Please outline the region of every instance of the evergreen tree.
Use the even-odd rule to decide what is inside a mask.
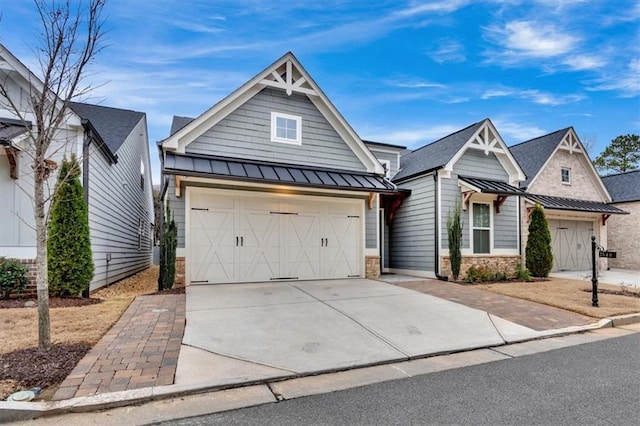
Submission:
[[[158,284],[158,288],[160,291],[173,288],[175,280],[175,269],[177,238],[177,227],[173,218],[168,204],[167,204],[165,216],[162,226],[162,231],[160,247],[160,271]]]
[[[94,274],[88,219],[88,210],[84,198],[84,193],[80,181],[80,166],[74,154],[70,160],[64,159],[60,169],[54,197],[52,202],[51,215],[48,226],[47,255],[48,266],[49,290],[52,294],[62,296],[77,296],[83,291],[88,289]]]
[[[449,255],[453,279],[457,281],[460,271],[462,257],[461,253],[462,231],[462,225],[460,216],[461,212],[460,204],[456,204],[452,215],[449,211],[447,221],[448,239]]]
[[[628,134],[619,136],[612,140],[603,152],[594,160],[594,164],[598,171],[602,173],[606,172],[613,173],[622,173],[640,168],[640,136],[635,134]]]
[[[547,277],[553,266],[553,257],[551,245],[551,236],[543,208],[537,203],[532,212],[528,230],[529,232],[526,248],[526,267],[534,277]]]

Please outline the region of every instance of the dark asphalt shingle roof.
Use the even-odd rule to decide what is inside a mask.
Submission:
[[[122,145],[133,129],[140,121],[144,117],[144,113],[135,111],[103,106],[83,103],[72,102],[70,105],[71,109],[83,119],[88,120],[98,133],[113,155],[115,154]]]
[[[0,118],[0,143],[9,143],[16,137],[26,132],[31,126],[31,122],[23,122],[19,120],[12,119],[6,118]]]
[[[541,204],[546,209],[575,211],[596,213],[613,214],[626,214],[628,213],[609,204],[593,201],[581,200],[535,194],[527,194],[526,198],[530,200]]]
[[[520,184],[521,188],[527,188],[531,181],[538,173],[545,163],[550,157],[565,135],[571,128],[565,128],[509,147],[510,151],[526,175],[527,179]]]
[[[482,125],[487,119],[480,121],[411,152],[401,156],[400,169],[398,173],[393,177],[393,181],[397,182],[416,175],[439,168],[447,164],[453,157]]]
[[[394,184],[382,177],[372,173],[362,173],[340,170],[318,168],[286,164],[198,154],[178,154],[167,150],[163,166],[163,173],[197,176],[226,179],[285,184],[310,187],[325,187],[355,190],[381,192],[395,192],[396,188]]]
[[[375,150],[375,147],[387,148],[396,149],[399,151],[407,150],[405,146],[404,146],[387,143],[373,141],[367,140],[361,140],[367,145],[371,145]]]
[[[601,178],[612,198],[612,203],[636,201],[640,201],[640,170],[629,171],[629,172],[606,176]]]
[[[478,189],[483,193],[503,195],[525,195],[526,192],[503,181],[485,179],[463,176],[457,176],[460,180],[469,184]]]
[[[189,117],[177,116],[173,116],[172,124],[171,127],[170,132],[170,136],[174,134],[182,128],[194,120],[194,118]]]

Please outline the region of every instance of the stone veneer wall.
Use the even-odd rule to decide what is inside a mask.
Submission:
[[[380,267],[380,256],[365,256],[365,278],[379,278],[381,270]]]
[[[521,255],[497,256],[487,256],[463,256],[461,264],[459,280],[464,280],[468,269],[473,266],[477,267],[482,266],[489,266],[498,271],[504,272],[508,275],[511,275],[515,273],[517,265],[521,264]],[[452,274],[450,264],[450,260],[448,256],[443,256],[441,259],[441,274],[447,276],[452,280]]]
[[[186,287],[185,276],[185,257],[176,257],[175,274],[175,278],[174,287]]]
[[[611,215],[606,223],[608,235],[606,248],[611,251],[616,251],[617,259],[609,259],[609,268],[614,268],[634,270],[640,270],[640,201],[635,202],[623,203],[615,204],[614,206],[630,213],[629,215]]]

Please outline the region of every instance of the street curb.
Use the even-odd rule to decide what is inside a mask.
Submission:
[[[0,401],[0,424],[5,423],[35,419],[41,417],[72,413],[83,413],[115,408],[201,393],[218,391],[262,384],[267,385],[279,379],[270,378],[260,381],[250,381],[225,385],[201,383],[188,385],[167,385],[133,390],[114,392],[84,397],[78,397],[60,401],[26,402]],[[640,323],[640,313],[605,318],[591,324],[544,331],[534,337],[510,340],[503,345],[489,345],[485,347],[470,348],[457,350],[451,352],[427,354],[423,356],[410,357],[409,360],[423,359],[450,354],[467,352],[474,350],[491,348],[513,344],[581,333],[607,328],[618,327],[635,323]],[[339,372],[371,367],[379,364],[367,365],[328,371],[323,373]],[[289,376],[280,379],[286,380],[318,375],[318,373]],[[378,363],[382,366],[393,362]]]

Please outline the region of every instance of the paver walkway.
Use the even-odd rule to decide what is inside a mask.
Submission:
[[[598,321],[597,319],[561,309],[479,289],[472,286],[434,280],[416,278],[416,281],[392,281],[394,285],[400,286],[488,312],[510,321],[539,331],[591,324]]]
[[[181,344],[185,326],[185,294],[176,295],[158,295],[137,297],[117,322],[79,363],[61,385],[52,399],[59,400],[102,393],[173,384]]]

